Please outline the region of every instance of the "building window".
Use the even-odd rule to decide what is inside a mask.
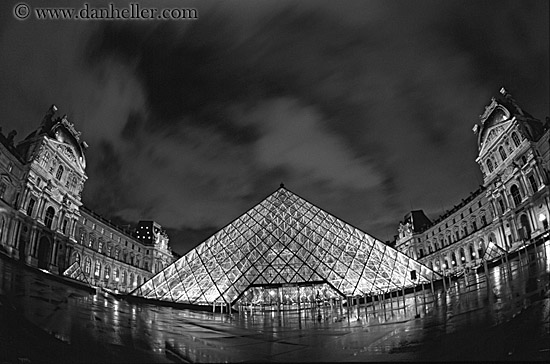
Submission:
[[[3,182],[1,182],[0,185],[0,198],[4,199],[4,196],[7,189],[7,185]]]
[[[513,185],[510,190],[514,203],[516,207],[521,203],[521,197],[519,189],[517,186],[518,185]]]
[[[498,151],[502,160],[504,161],[507,157],[506,153],[503,147],[501,145],[498,149]]]
[[[502,214],[503,214],[505,210],[505,206],[503,201],[501,197],[500,199],[499,197],[498,202],[500,209],[499,213]]]
[[[56,173],[56,178],[57,180],[61,180],[64,170],[63,166],[61,165],[59,165],[59,166]]]
[[[101,253],[102,253],[103,247],[103,242],[100,240],[98,243],[98,252]]]
[[[45,225],[50,229],[52,228],[53,219],[55,214],[55,210],[50,205],[46,211],[45,217],[44,220]]]
[[[101,268],[101,264],[99,260],[97,260],[95,266],[94,275],[98,277],[100,276]]]
[[[41,157],[40,163],[42,167],[46,168],[47,165],[50,158],[50,156],[48,152],[46,152],[42,154],[42,159]]]
[[[487,168],[489,172],[489,173],[493,172],[493,165],[491,160],[489,159],[488,158],[486,165],[487,163]]]
[[[85,264],[84,271],[86,275],[89,275],[91,270],[91,261],[89,257],[86,257],[85,262]]]
[[[520,145],[520,141],[519,138],[515,132],[514,133],[513,131],[512,136],[513,143],[516,148]]]
[[[111,256],[111,250],[112,248],[109,244],[107,247],[107,254],[106,252],[107,256],[111,257],[109,256]]]
[[[36,200],[32,198],[31,198],[27,207],[27,212],[26,212],[28,216],[32,216],[33,210],[36,203]]]
[[[106,266],[104,272],[104,278],[106,281],[109,280],[110,276],[110,266]]]
[[[120,252],[120,251],[118,247],[116,247],[115,252],[115,259],[119,260]]]
[[[481,218],[483,226],[487,225],[487,223],[486,216],[484,215],[482,215]]]
[[[533,191],[534,194],[538,189],[537,183],[533,175],[530,175],[528,178],[528,180],[530,184]]]
[[[68,220],[66,219],[64,219],[62,229],[63,234],[67,234],[67,232]]]

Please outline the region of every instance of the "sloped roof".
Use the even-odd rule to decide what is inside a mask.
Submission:
[[[427,267],[401,253],[310,203],[281,186],[279,189],[132,292],[131,295],[160,300],[196,304],[209,304],[216,302],[234,303],[249,287],[315,283],[327,283],[342,295],[361,295],[366,293],[383,292],[413,285],[410,272],[415,269],[417,277],[416,283],[429,281],[431,276],[439,276]]]

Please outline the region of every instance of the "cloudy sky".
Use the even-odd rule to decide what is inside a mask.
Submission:
[[[88,177],[83,196],[84,204],[99,213],[122,223],[135,223],[141,219],[155,219],[168,230],[174,250],[183,254],[277,189],[282,181],[293,192],[383,241],[393,239],[400,219],[411,209],[424,209],[431,219],[453,206],[483,183],[476,162],[477,144],[471,127],[503,84],[526,110],[542,120],[549,114],[549,1],[258,1],[174,1],[156,2],[141,0],[140,6],[197,8],[198,20],[124,21],[15,20],[12,10],[17,1],[3,1],[0,7],[0,103],[4,133],[17,128],[19,141],[35,128],[52,102],[75,124],[88,144]],[[32,6],[83,6],[79,1],[26,2]],[[128,3],[114,2],[121,9]],[[98,1],[93,6],[107,5]]]

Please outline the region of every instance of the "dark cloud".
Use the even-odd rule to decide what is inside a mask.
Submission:
[[[328,1],[280,2],[254,1],[185,3],[199,9],[200,19],[192,22],[18,22],[8,18],[2,27],[0,71],[5,86],[0,93],[0,103],[6,110],[4,131],[15,125],[23,135],[34,128],[49,105],[56,101],[88,139],[89,178],[84,193],[85,205],[129,224],[141,219],[155,219],[169,230],[174,247],[182,253],[274,191],[281,183],[313,203],[384,240],[393,237],[399,219],[411,208],[426,210],[432,217],[459,201],[482,182],[475,161],[477,150],[471,127],[490,97],[506,84],[526,110],[541,118],[548,114],[548,2],[534,0],[520,3],[513,1],[420,1],[347,1],[337,4]]]

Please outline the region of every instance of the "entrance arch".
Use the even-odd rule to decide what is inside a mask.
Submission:
[[[522,234],[523,236],[519,235],[524,239],[530,239],[531,235],[531,227],[529,221],[529,219],[526,214],[522,214],[520,217],[520,221]]]
[[[52,250],[52,246],[50,240],[45,236],[44,236],[40,238],[37,257],[38,259],[38,267],[43,269],[47,269],[50,261]]]

